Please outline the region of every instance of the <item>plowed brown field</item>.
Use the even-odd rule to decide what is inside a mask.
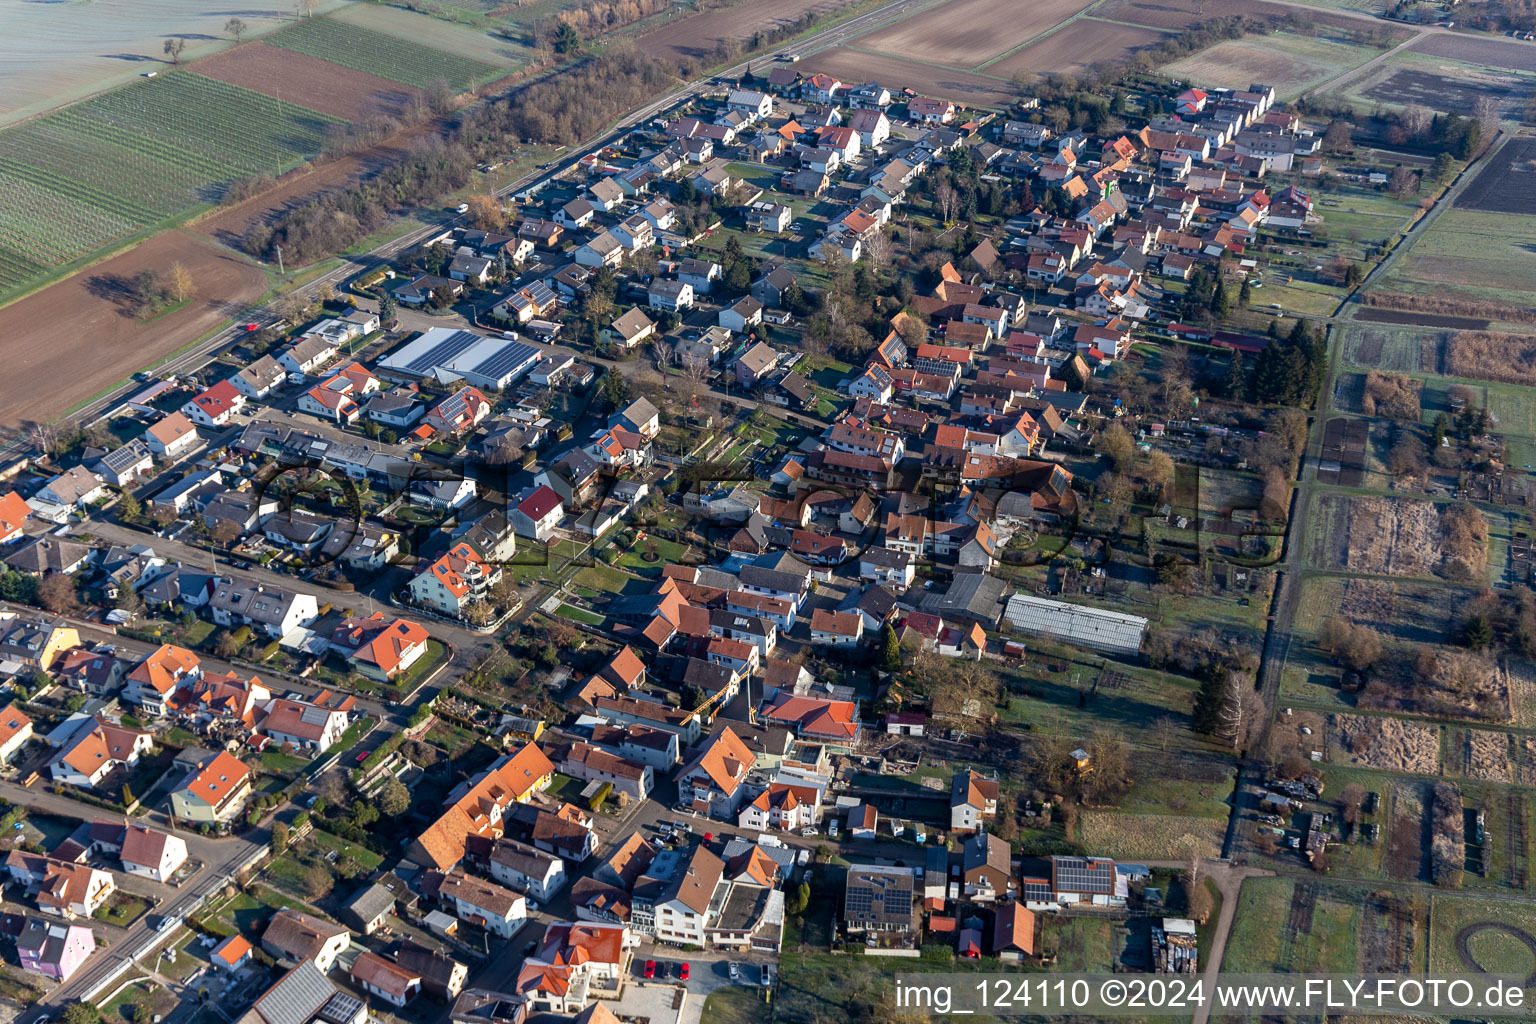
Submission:
[[[1093,0],[1039,0],[1026,4],[1005,0],[956,0],[858,40],[859,47],[962,68],[973,68],[1023,44],[1085,8]]]
[[[296,103],[330,115],[354,121],[377,115],[398,116],[404,109],[415,91],[396,82],[304,54],[254,41],[196,63],[192,70],[202,75]]]
[[[209,242],[178,231],[167,231],[124,253],[0,310],[0,425],[11,429],[54,418],[134,372],[206,334],[265,292],[268,281],[260,269]],[[187,307],[148,324],[125,314],[120,304],[121,286],[145,268],[163,272],[178,261],[191,272],[197,295]]]

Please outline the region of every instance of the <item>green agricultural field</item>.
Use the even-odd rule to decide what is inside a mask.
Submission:
[[[260,173],[281,173],[319,151],[326,128],[338,120],[315,111],[191,73],[173,71],[0,132],[0,292],[17,285],[48,268],[60,266],[153,225],[191,213],[200,206],[217,200],[229,180]]]
[[[1480,971],[1526,978],[1536,972],[1536,924],[1529,904],[1482,900],[1437,894],[1433,898],[1430,919],[1429,970],[1449,974],[1465,974]]]
[[[1422,294],[1451,294],[1464,298],[1529,305],[1529,240],[1536,231],[1536,217],[1453,208],[1445,211],[1391,269],[1379,286],[1382,291],[1407,291]]]
[[[429,47],[387,34],[356,26],[340,24],[330,19],[306,19],[290,28],[266,38],[265,42],[422,89],[439,79],[444,79],[454,88],[463,89],[505,74],[505,69],[486,62]]]

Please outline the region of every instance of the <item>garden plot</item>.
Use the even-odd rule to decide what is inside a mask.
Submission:
[[[1225,833],[1225,822],[1215,820],[1172,815],[1141,814],[1131,815],[1098,811],[1084,811],[1079,822],[1082,848],[1118,858],[1168,859],[1183,858],[1197,854],[1203,857],[1219,857]]]
[[[1459,767],[1461,775],[1469,779],[1510,783],[1512,774],[1509,758],[1509,734],[1469,729],[1453,731],[1454,751],[1460,762]]]
[[[1324,547],[1324,567],[1376,575],[1422,577],[1439,576],[1449,579],[1482,579],[1487,563],[1487,523],[1475,506],[1463,503],[1439,506],[1435,502],[1399,498],[1326,496],[1322,503],[1330,513],[1346,512],[1347,528],[1321,533],[1318,539]]]
[[[1429,724],[1373,715],[1336,714],[1332,716],[1331,760],[1378,770],[1437,776],[1440,768],[1440,740],[1438,727]]]

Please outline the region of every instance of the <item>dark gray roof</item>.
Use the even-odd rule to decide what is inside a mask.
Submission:
[[[995,626],[1002,615],[1002,598],[1007,586],[1004,582],[983,573],[956,573],[949,588],[942,594],[927,594],[922,599],[919,610],[945,617],[962,617]]]
[[[269,989],[252,1007],[268,1024],[307,1024],[337,993],[336,989],[310,960],[304,960]]]
[[[366,925],[385,913],[393,909],[395,902],[395,894],[381,885],[371,884],[358,891],[345,905],[345,912],[361,925]]]

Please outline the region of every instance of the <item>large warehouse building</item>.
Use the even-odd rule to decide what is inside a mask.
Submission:
[[[444,380],[461,379],[477,387],[503,390],[526,374],[545,355],[538,348],[519,341],[482,335],[470,331],[447,328],[432,328],[378,362],[379,369],[397,376],[422,377],[434,376]]]
[[[1020,594],[1015,594],[1007,603],[1003,619],[1026,634],[1048,637],[1078,646],[1114,654],[1137,654],[1149,620],[1143,617],[1081,605]]]

